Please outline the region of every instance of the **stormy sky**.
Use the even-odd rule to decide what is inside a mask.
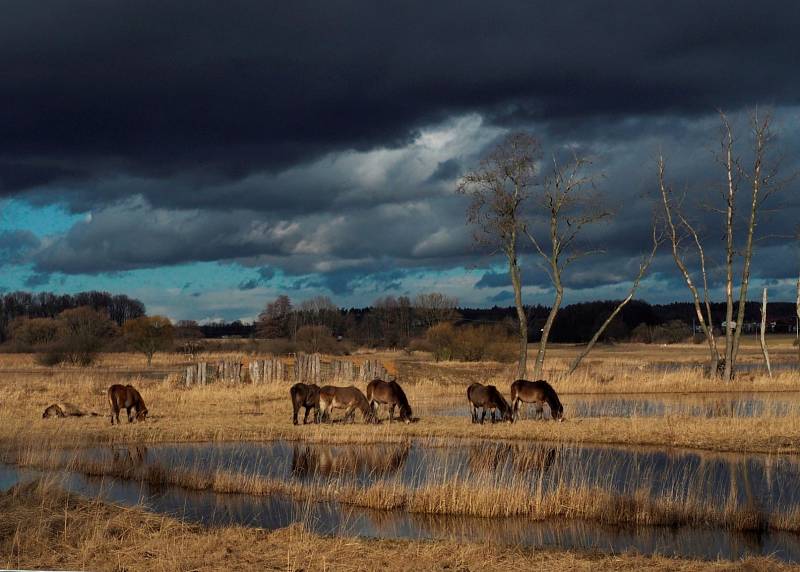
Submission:
[[[364,305],[379,297],[438,290],[458,297],[463,305],[509,305],[512,298],[502,259],[474,246],[465,219],[466,200],[455,193],[456,181],[493,145],[511,131],[526,130],[540,139],[546,156],[576,150],[592,158],[601,191],[616,217],[586,234],[586,244],[605,252],[577,263],[568,276],[566,303],[625,294],[648,242],[659,152],[668,159],[668,175],[705,237],[717,297],[722,227],[713,209],[724,176],[717,163],[720,109],[729,114],[736,128],[738,151],[748,159],[748,113],[754,108],[774,114],[774,156],[787,176],[800,169],[800,72],[800,4],[789,2],[716,1],[414,2],[115,1],[7,0],[0,23],[0,290],[69,291],[103,289],[140,297],[151,311],[180,319],[252,318],[275,294],[288,293],[295,301],[322,293],[343,306]],[[769,285],[774,299],[791,299],[800,259],[795,239],[800,211],[796,184],[790,183],[766,205],[755,267],[755,286]],[[662,250],[639,296],[654,303],[688,299],[666,248]],[[523,256],[526,303],[546,303],[551,297],[546,276],[527,251]]]

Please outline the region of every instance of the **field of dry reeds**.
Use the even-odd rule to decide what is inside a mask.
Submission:
[[[585,554],[566,551],[528,551],[485,543],[471,543],[373,540],[322,536],[311,533],[301,524],[270,532],[258,529],[233,526],[210,529],[183,523],[172,518],[153,515],[136,508],[127,508],[65,494],[51,484],[41,481],[0,493],[0,567],[19,568],[82,569],[109,571],[196,570],[245,570],[260,569],[293,571],[308,570],[371,570],[377,567],[398,570],[588,570],[675,570],[689,572],[700,570],[788,570],[793,568],[770,559],[752,558],[737,562],[705,562],[654,556]]]

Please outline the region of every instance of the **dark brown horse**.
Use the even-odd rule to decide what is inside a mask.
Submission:
[[[395,408],[399,406],[399,418],[407,423],[411,423],[413,413],[404,391],[396,381],[392,380],[387,382],[380,379],[375,379],[367,385],[366,397],[377,418],[379,405],[384,404],[388,406],[389,410],[389,421],[393,423]]]
[[[543,408],[545,402],[549,405],[551,412],[551,417],[555,420],[563,420],[563,407],[554,389],[547,381],[541,380],[531,382],[529,381],[520,379],[513,382],[511,386],[512,406],[515,419],[519,417],[519,406],[520,402],[533,403],[536,409],[535,419],[543,419]]]
[[[290,388],[290,393],[293,409],[293,424],[298,426],[298,413],[301,407],[305,408],[303,424],[307,423],[309,413],[313,408],[314,414],[313,423],[319,423],[320,413],[320,388],[315,384],[297,383]]]
[[[333,409],[345,409],[344,421],[354,422],[356,408],[360,411],[363,419],[365,423],[377,423],[377,418],[363,393],[356,386],[340,387],[327,385],[322,387],[319,392],[320,408],[322,419],[331,422],[331,418],[330,414]]]
[[[129,423],[133,421],[132,410],[136,412],[135,419],[138,421],[144,421],[148,414],[148,410],[139,392],[131,385],[125,385],[115,384],[110,387],[107,392],[111,411],[111,423],[114,424],[114,419],[119,424],[119,413],[122,408],[126,409],[128,419]]]
[[[505,399],[495,386],[491,385],[485,386],[479,383],[474,383],[467,388],[467,397],[471,406],[472,422],[483,424],[487,410],[491,410],[491,420],[493,424],[496,421],[495,416],[496,411],[500,413],[501,419],[511,423],[513,419],[511,408]],[[482,409],[480,418],[478,418],[478,409]]]

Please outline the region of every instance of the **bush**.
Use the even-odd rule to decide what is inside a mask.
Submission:
[[[10,326],[11,334],[13,341],[18,348],[24,348],[30,351],[34,350],[36,346],[46,345],[55,341],[58,336],[59,328],[57,321],[51,318],[23,318],[16,318]]]
[[[337,355],[350,354],[350,346],[345,342],[336,338],[327,326],[316,325],[318,326],[304,326],[298,329],[296,336],[296,342],[297,350],[307,353],[321,353]]]
[[[416,340],[411,344],[410,349],[430,351],[436,361],[458,360],[463,361],[512,361],[516,356],[516,344],[513,336],[509,335],[507,328],[500,326],[464,326],[457,328],[452,323],[443,323],[432,326],[428,330],[424,340]]]
[[[123,334],[126,341],[132,349],[146,356],[148,368],[151,364],[153,355],[158,351],[166,351],[171,347],[174,335],[174,329],[169,319],[162,316],[145,317],[128,320],[123,327]]]
[[[115,323],[111,321],[106,313],[86,306],[63,311],[56,319],[58,326],[58,338],[45,350],[42,360],[49,365],[64,362],[84,366],[90,365],[107,340],[116,335],[117,331]]]
[[[672,320],[664,324],[650,326],[643,323],[638,325],[632,332],[630,337],[630,341],[648,344],[666,344],[679,343],[688,339],[692,336],[691,327],[680,320]]]

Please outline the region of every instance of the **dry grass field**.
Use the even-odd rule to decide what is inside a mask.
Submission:
[[[407,443],[412,439],[437,448],[456,443],[500,442],[672,447],[717,452],[800,453],[800,406],[785,414],[738,415],[723,411],[707,416],[669,414],[660,416],[570,417],[563,423],[536,421],[475,425],[460,410],[466,406],[465,389],[471,382],[495,383],[507,396],[514,369],[510,364],[433,362],[423,355],[388,352],[367,355],[384,361],[405,388],[418,421],[410,423],[352,424],[292,426],[287,384],[237,385],[214,384],[185,390],[178,382],[186,358],[173,354],[158,354],[149,370],[141,355],[105,353],[92,368],[39,367],[31,354],[0,354],[0,456],[28,466],[47,469],[68,468],[89,475],[103,475],[224,493],[281,494],[310,501],[328,499],[372,508],[483,516],[568,517],[637,525],[716,525],[737,531],[764,527],[763,516],[732,504],[721,510],[696,499],[620,497],[599,489],[564,489],[523,496],[510,483],[441,483],[414,490],[395,485],[376,484],[372,488],[310,485],[218,472],[211,476],[183,470],[143,471],[75,458],[66,460],[50,452],[93,445],[211,442],[285,441],[334,444]],[[564,552],[529,552],[462,543],[456,551],[449,541],[427,542],[377,541],[320,537],[298,525],[272,532],[236,527],[205,529],[135,510],[69,496],[51,487],[44,493],[41,486],[28,486],[2,497],[1,566],[52,566],[115,570],[174,569],[374,569],[376,563],[416,569],[620,569],[782,569],[776,562],[763,560],[711,564],[661,558],[593,556]],[[555,345],[549,354],[547,376],[563,397],[647,395],[654,399],[708,392],[728,396],[760,394],[793,396],[800,388],[800,373],[785,366],[797,362],[791,338],[772,339],[774,378],[751,366],[761,363],[760,348],[748,337],[742,347],[745,368],[731,385],[704,376],[701,369],[675,366],[705,361],[704,347],[689,344],[658,347],[629,344],[599,347],[572,377],[562,375],[576,348]],[[133,383],[141,392],[151,414],[146,422],[110,426],[105,391],[113,383]],[[45,406],[65,401],[99,415],[59,419],[41,419]],[[795,530],[800,526],[800,515],[792,513],[768,523],[774,529]],[[203,356],[203,360],[240,359],[246,362],[254,356],[232,352]]]

